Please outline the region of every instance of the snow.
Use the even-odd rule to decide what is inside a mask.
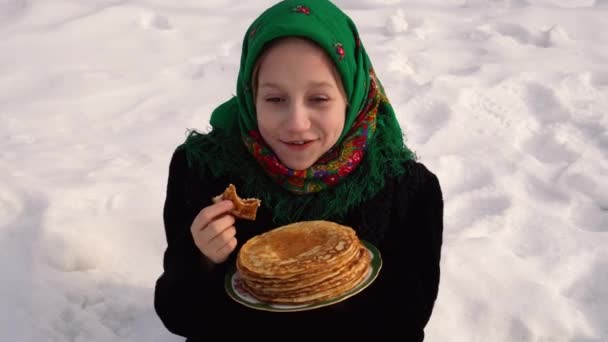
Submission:
[[[336,1],[358,24],[362,38],[408,137],[408,144],[441,180],[445,198],[445,229],[440,292],[435,310],[427,329],[427,341],[608,341],[608,65],[608,1],[598,0],[344,0]],[[0,0],[0,268],[4,272],[0,291],[0,341],[182,341],[166,331],[152,309],[153,285],[161,270],[164,241],[162,210],[169,158],[189,128],[207,129],[211,110],[234,93],[242,36],[250,21],[275,1],[185,0],[170,3],[158,0]]]

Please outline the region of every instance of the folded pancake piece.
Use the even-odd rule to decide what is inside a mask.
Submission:
[[[212,199],[213,203],[217,203],[223,200],[228,200],[232,201],[234,205],[234,209],[230,213],[236,217],[249,220],[256,220],[257,211],[262,202],[258,199],[254,198],[250,198],[242,199],[237,195],[236,188],[233,184],[229,184],[223,193],[217,196]]]

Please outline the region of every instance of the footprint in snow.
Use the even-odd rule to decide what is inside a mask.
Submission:
[[[409,27],[409,25],[405,17],[403,10],[399,9],[396,13],[388,17],[385,26],[385,31],[388,36],[396,36],[401,34],[407,31]]]
[[[145,29],[150,29],[162,31],[167,31],[173,28],[169,20],[166,16],[160,14],[154,13],[146,13],[141,15],[139,22],[141,27]]]
[[[553,46],[558,46],[568,44],[571,40],[566,30],[559,25],[555,25],[545,30],[540,30],[536,32],[532,32],[523,26],[516,24],[502,22],[504,23],[498,23],[494,25],[494,30],[499,34],[505,37],[508,37],[516,41],[520,44],[527,45],[531,45],[542,48],[545,48]]]
[[[505,212],[512,207],[512,201],[509,197],[495,191],[488,189],[483,189],[473,192],[464,194],[458,197],[458,202],[454,202],[450,206],[446,207],[446,216],[450,217],[451,231],[458,231],[470,229],[478,223],[490,218],[504,216]]]
[[[574,226],[579,229],[595,232],[608,232],[608,207],[602,207],[592,201],[577,201],[570,206],[570,217]]]
[[[572,197],[570,209],[570,216],[575,226],[583,230],[599,232],[608,232],[608,188],[603,181],[605,175],[592,170],[595,174],[591,175],[580,172],[569,174],[564,176],[563,181]]]
[[[446,125],[452,116],[452,111],[446,103],[436,100],[427,98],[420,100],[419,98],[415,98],[406,105],[406,112],[411,114],[411,122],[416,128],[416,135],[415,139],[424,144],[430,140],[432,136]]]
[[[605,314],[605,310],[608,306],[608,287],[604,285],[608,284],[608,254],[599,252],[595,255],[588,258],[592,258],[584,265],[587,266],[585,272],[574,280],[570,286],[562,290],[563,295],[573,301],[577,301],[584,304],[579,306],[588,323],[595,331],[599,331],[608,336],[608,315]],[[581,339],[581,341],[601,341],[597,340]]]
[[[554,90],[542,85],[534,83],[529,83],[526,88],[524,95],[524,100],[531,114],[542,124],[550,124],[556,122],[568,121],[569,115],[567,111],[558,99]]]
[[[495,183],[495,177],[487,166],[481,164],[477,161],[472,160],[468,160],[460,156],[452,155],[441,156],[438,160],[441,170],[450,170],[443,178],[447,181],[444,185],[444,192],[452,196],[475,191],[491,185]]]
[[[540,133],[533,136],[524,142],[521,147],[522,151],[531,155],[540,162],[548,164],[558,164],[562,163],[567,164],[576,160],[580,155],[580,154],[571,149],[568,145],[557,141],[553,133],[553,132],[545,130]]]
[[[608,0],[595,0],[594,5],[596,7],[608,7]]]
[[[0,0],[0,26],[8,21],[14,20],[16,18],[21,16],[30,6],[27,0]]]
[[[597,88],[608,86],[608,71],[601,71],[597,70],[592,73],[590,78],[590,82]]]

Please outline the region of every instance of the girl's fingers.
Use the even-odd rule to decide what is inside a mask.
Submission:
[[[201,210],[194,220],[191,226],[191,233],[195,234],[199,231],[205,229],[217,216],[223,215],[227,213],[234,208],[234,204],[230,201],[222,201],[204,208]]]
[[[232,237],[226,244],[219,249],[217,251],[218,260],[222,261],[226,260],[229,255],[233,252],[236,247],[237,243],[237,241],[236,237]]]
[[[196,233],[199,240],[204,244],[210,243],[219,236],[226,230],[230,227],[233,227],[235,220],[234,216],[228,214],[224,214],[224,215],[218,218],[211,222],[204,228]]]

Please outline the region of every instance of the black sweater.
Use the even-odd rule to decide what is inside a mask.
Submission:
[[[236,220],[238,247],[225,263],[214,265],[207,261],[194,244],[190,231],[192,221],[201,209],[211,204],[211,198],[222,193],[230,182],[240,187],[238,180],[201,176],[199,172],[188,168],[184,152],[177,150],[171,159],[164,212],[165,231],[168,245],[164,255],[164,271],[156,283],[154,303],[156,311],[166,328],[175,334],[187,337],[189,341],[205,341],[215,337],[259,337],[267,339],[315,337],[323,339],[333,335],[348,340],[372,337],[376,340],[386,335],[400,341],[423,341],[424,328],[430,318],[438,292],[443,225],[443,200],[438,178],[419,162],[409,161],[403,166],[410,170],[402,177],[387,180],[385,187],[376,196],[357,208],[352,209],[341,223],[353,227],[361,238],[373,243],[381,252],[383,266],[376,281],[362,292],[338,304],[303,312],[265,312],[246,307],[230,299],[224,289],[224,277],[229,267],[234,264],[238,248],[251,237],[275,227],[268,209],[261,207],[254,222]]]

